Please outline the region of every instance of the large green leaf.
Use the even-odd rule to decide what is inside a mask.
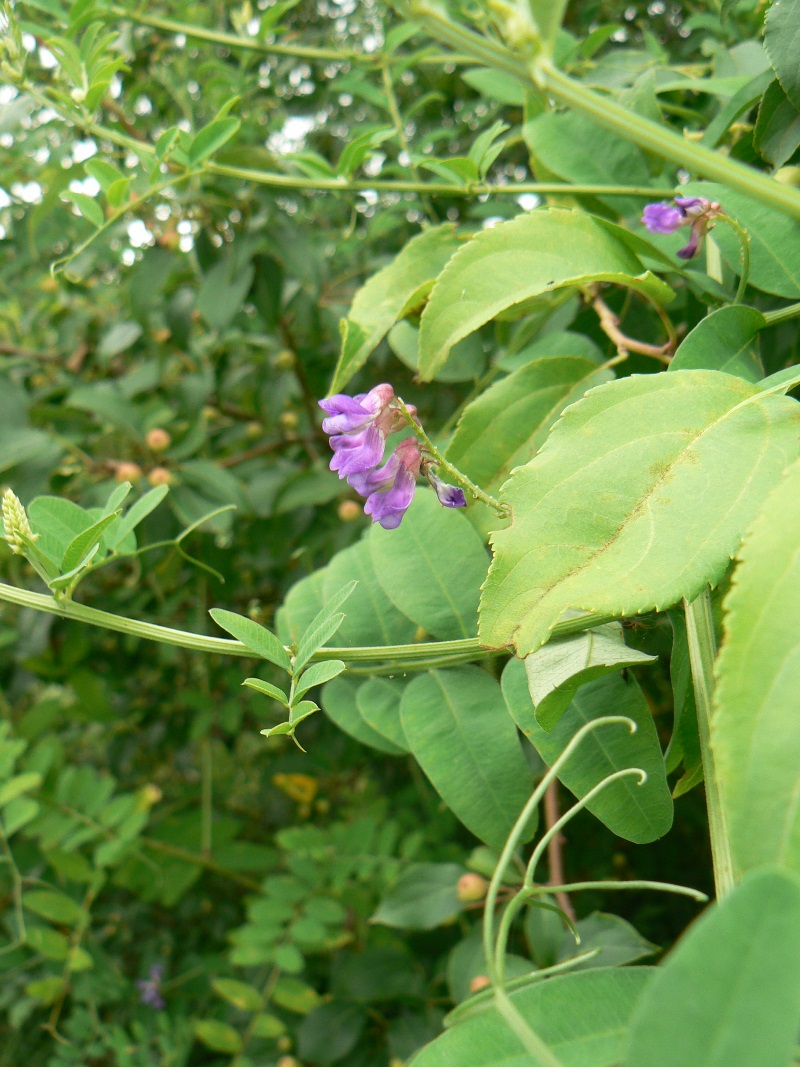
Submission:
[[[537,982],[511,994],[512,1003],[558,1058],[563,1067],[611,1067],[618,1064],[629,1020],[635,1005],[655,973],[654,967],[625,968],[598,968]],[[414,1057],[408,1067],[540,1067],[539,1061],[524,1049],[519,1039],[495,1010],[491,1009],[448,1030]],[[700,1067],[700,1061],[694,1061],[693,1067]],[[681,1067],[690,1067],[687,1060]]]
[[[363,683],[359,688],[356,695],[356,706],[363,720],[374,730],[382,735],[399,749],[408,750],[400,714],[400,704],[404,688],[403,683],[397,680],[380,677],[374,677]]]
[[[531,298],[566,286],[579,287],[598,281],[610,281],[643,291],[660,304],[672,298],[670,287],[645,271],[636,254],[599,222],[583,212],[554,209],[539,209],[483,231],[454,255],[434,286],[421,320],[419,364],[422,380],[430,380],[445,362],[454,344],[500,313]]]
[[[464,516],[440,505],[434,493],[423,490],[418,492],[400,527],[390,532],[373,525],[370,540],[374,567],[381,586],[390,599],[401,612],[434,637],[444,640],[474,637],[477,629],[477,610],[481,584],[487,573],[488,558],[481,540]]]
[[[665,756],[667,771],[671,774],[682,762],[685,772],[673,788],[673,797],[677,798],[687,792],[703,780],[703,770],[697,718],[696,703],[693,683],[684,612],[679,607],[668,612],[673,629],[673,640],[669,671],[673,695],[673,731]]]
[[[754,132],[754,143],[760,154],[777,168],[783,167],[800,145],[800,112],[788,97],[777,79],[768,88],[761,102]]]
[[[732,588],[726,600],[725,638],[717,665],[716,707],[712,729],[712,743],[735,863],[741,872],[770,862],[800,870],[800,730],[797,723],[800,699],[800,462],[795,463],[768,499],[741,548]]]
[[[700,321],[681,343],[670,364],[669,371],[689,369],[712,369],[736,375],[748,381],[756,382],[765,376],[759,353],[757,340],[759,333],[766,325],[766,321],[759,310],[742,305],[732,305],[718,309]]]
[[[562,356],[535,360],[493,385],[466,407],[446,452],[446,458],[485,490],[492,492],[506,479],[512,468],[529,460],[541,445],[563,409],[589,389],[613,378],[611,370],[601,370],[587,358]],[[479,507],[484,519],[495,513],[483,505],[472,505],[476,512]]]
[[[551,641],[525,659],[528,687],[538,722],[545,730],[550,730],[565,711],[578,689],[589,681],[616,670],[654,661],[654,657],[627,646],[624,641],[620,624],[612,623],[563,640]]]
[[[408,747],[446,804],[475,835],[495,849],[502,847],[531,792],[532,777],[524,758],[515,727],[507,711],[499,685],[490,675],[475,666],[428,672],[415,678],[406,688],[401,701],[401,719]]]
[[[607,715],[626,715],[637,724],[637,732],[631,735],[624,725],[611,725],[592,732],[582,743],[559,775],[560,779],[577,797],[582,798],[607,775],[630,767],[643,769],[649,777],[641,786],[633,775],[614,782],[589,803],[588,809],[617,835],[637,843],[652,841],[664,835],[672,824],[673,810],[660,744],[648,706],[637,683],[618,672],[596,679],[581,688],[555,727],[548,733],[537,723],[528,689],[525,669],[521,661],[512,659],[505,667],[502,678],[502,689],[507,705],[517,724],[548,765],[552,765],[578,730],[588,722]]]
[[[795,107],[800,111],[800,65],[797,60],[800,53],[800,9],[795,1],[773,2],[766,16],[765,27],[765,46],[771,64],[785,92]]]
[[[364,745],[390,755],[402,755],[406,749],[395,744],[367,723],[358,709],[357,698],[359,683],[348,678],[339,677],[324,686],[321,696],[321,704],[326,715],[343,731]]]
[[[362,541],[336,554],[325,569],[322,584],[323,601],[329,601],[334,594],[351,580],[359,582],[348,600],[344,620],[336,634],[336,644],[343,646],[382,645],[402,644],[412,640],[416,628],[414,623],[400,613],[384,592],[378,581],[368,541]]]
[[[404,871],[397,883],[383,898],[370,922],[405,929],[431,929],[453,919],[464,907],[457,896],[457,883],[464,871],[463,867],[453,863],[423,863],[416,864]]]
[[[707,583],[717,584],[762,501],[797,454],[800,406],[788,397],[763,395],[753,384],[717,371],[682,371],[655,375],[633,376],[599,386],[567,410],[540,452],[529,464],[516,470],[503,490],[512,511],[511,527],[493,535],[494,560],[482,596],[479,634],[485,646],[502,647],[512,643],[522,657],[541,646],[565,611],[572,609],[622,616],[669,607],[682,598],[693,599]]]
[[[735,219],[748,231],[750,239],[750,284],[763,291],[793,299],[800,299],[800,220],[789,217],[722,185],[706,182],[691,182],[682,187],[682,196],[701,196],[720,203],[724,211]],[[713,232],[713,239],[719,246],[726,262],[737,275],[741,269],[741,255],[739,239],[731,227],[723,223],[717,223]]]
[[[753,873],[727,897],[707,910],[662,964],[640,1000],[632,1020],[625,1067],[790,1067],[800,1020],[800,881],[786,872],[765,870]]]
[[[640,185],[649,185],[649,172],[644,153],[635,146],[611,133],[601,129],[589,120],[575,113],[549,110],[525,123],[522,134],[535,162],[543,164],[554,175],[579,184]],[[642,199],[615,196],[608,202],[621,214],[634,214],[641,211]]]
[[[366,361],[370,354],[396,321],[423,303],[437,277],[460,244],[451,223],[427,230],[410,241],[392,262],[370,278],[355,296],[347,319],[342,321],[342,348],[331,386],[332,394],[341,390]]]

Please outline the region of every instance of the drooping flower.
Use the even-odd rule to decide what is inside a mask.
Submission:
[[[436,493],[438,499],[443,506],[453,508],[466,507],[467,502],[463,489],[449,484],[443,481],[430,465],[423,463],[423,473]]]
[[[395,395],[391,385],[384,383],[375,387],[367,393],[351,397],[345,394],[339,394],[318,402],[328,417],[324,419],[322,425],[324,432],[330,435],[330,443],[334,453],[329,468],[338,472],[340,478],[349,478],[372,470],[381,462],[387,435],[401,428],[405,424],[399,409],[389,406]]]
[[[166,1004],[161,992],[161,983],[163,975],[163,969],[159,964],[151,966],[148,979],[137,980],[136,985],[140,992],[140,1002],[159,1010],[165,1008]]]
[[[678,258],[691,259],[697,254],[710,224],[721,212],[719,203],[710,201],[700,197],[683,198],[675,197],[674,205],[664,202],[649,204],[644,208],[642,222],[650,233],[670,234],[687,225],[691,226],[690,238],[687,244],[677,252]]]
[[[422,461],[422,456],[415,438],[407,438],[398,445],[383,466],[365,476],[351,479],[351,483],[356,490],[367,498],[364,508],[365,514],[370,515],[373,523],[377,522],[385,529],[394,529],[399,526],[405,513],[412,501]]]

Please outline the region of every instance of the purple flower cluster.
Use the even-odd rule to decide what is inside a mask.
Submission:
[[[462,490],[443,482],[431,468],[431,460],[422,453],[415,438],[411,437],[400,442],[385,463],[381,466],[387,436],[403,428],[405,420],[399,408],[391,405],[396,396],[391,385],[384,383],[363,394],[352,397],[340,393],[318,403],[327,416],[322,423],[323,431],[330,435],[330,443],[334,454],[329,466],[366,500],[364,512],[386,529],[394,529],[399,525],[413,498],[417,478],[421,472],[427,477],[442,504],[448,507],[465,507],[467,502]],[[410,406],[406,409],[414,416],[416,410]]]
[[[167,1006],[161,993],[161,983],[163,975],[163,967],[157,964],[150,967],[148,979],[137,980],[136,985],[140,992],[140,1002],[160,1011]]]
[[[648,204],[644,209],[642,221],[650,233],[670,234],[687,225],[691,227],[690,238],[686,246],[680,249],[677,254],[681,259],[691,259],[697,254],[711,222],[720,212],[720,204],[699,197],[689,198],[675,197],[673,205],[665,202]]]

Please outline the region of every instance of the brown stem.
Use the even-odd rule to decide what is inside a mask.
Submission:
[[[670,338],[665,344],[659,346],[636,340],[625,335],[619,328],[619,318],[608,306],[596,292],[591,292],[590,297],[591,304],[598,316],[601,329],[611,339],[620,355],[627,356],[632,352],[648,356],[666,364],[670,362],[674,346],[674,338]]]
[[[307,448],[311,442],[318,440],[314,435],[290,435],[282,439],[266,441],[240,453],[218,460],[220,466],[227,468],[258,458],[294,444],[300,444]]]
[[[554,886],[563,885],[566,881],[564,869],[562,848],[566,839],[559,833],[553,836],[550,840],[547,847],[549,878],[547,883]],[[548,831],[555,825],[559,818],[558,781],[553,779],[545,793],[544,802],[545,823]],[[573,923],[577,920],[568,895],[563,891],[559,891],[554,894],[557,904]]]

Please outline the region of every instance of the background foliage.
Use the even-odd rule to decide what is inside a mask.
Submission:
[[[101,0],[30,0],[5,9],[0,110],[0,469],[39,532],[37,568],[53,592],[122,616],[243,642],[236,655],[211,655],[10,605],[2,606],[0,1065],[399,1065],[418,1052],[419,1067],[536,1063],[497,1013],[476,1014],[442,1033],[445,1015],[482,985],[481,898],[464,899],[463,874],[490,877],[528,794],[582,726],[606,714],[630,716],[639,733],[595,732],[560,774],[562,805],[631,765],[649,772],[641,788],[620,777],[569,824],[563,858],[570,882],[659,880],[714,891],[702,781],[708,745],[689,662],[698,645],[679,605],[713,585],[706,633],[721,639],[734,555],[740,560],[726,609],[714,743],[738,889],[699,920],[663,965],[619,968],[668,950],[702,908],[689,897],[593,889],[573,896],[581,945],[553,912],[530,906],[511,933],[505,970],[510,981],[597,949],[561,976],[523,984],[513,1003],[566,1065],[791,1065],[798,1020],[799,836],[790,798],[797,789],[797,438],[797,402],[778,394],[793,382],[800,274],[798,6],[761,3],[583,3],[530,5],[554,65],[605,102],[599,115],[557,80],[538,90],[526,72],[525,8],[399,10],[363,0],[121,6]],[[369,530],[354,493],[330,472],[317,398],[386,381],[417,410],[453,465],[516,509],[512,526],[477,501],[463,514],[443,511],[423,488],[398,531]],[[680,236],[647,238],[639,219],[644,203],[670,198],[680,191],[715,201],[749,234],[750,272],[744,279],[738,232],[719,221],[700,261],[677,261]],[[277,727],[288,659],[280,644],[241,616],[299,647],[285,701],[304,753]],[[664,132],[660,148],[608,126],[615,104]],[[25,558],[1,551],[8,586],[43,588]],[[543,642],[578,608],[598,625],[569,641]],[[675,1018],[702,1001],[700,1022],[676,1043]],[[726,991],[745,951],[752,953],[735,996]],[[634,511],[624,544],[607,525]],[[355,649],[419,644],[393,657]],[[512,645],[525,661],[480,651]],[[521,874],[508,869],[502,903]],[[708,1019],[729,1021],[719,1041]]]

